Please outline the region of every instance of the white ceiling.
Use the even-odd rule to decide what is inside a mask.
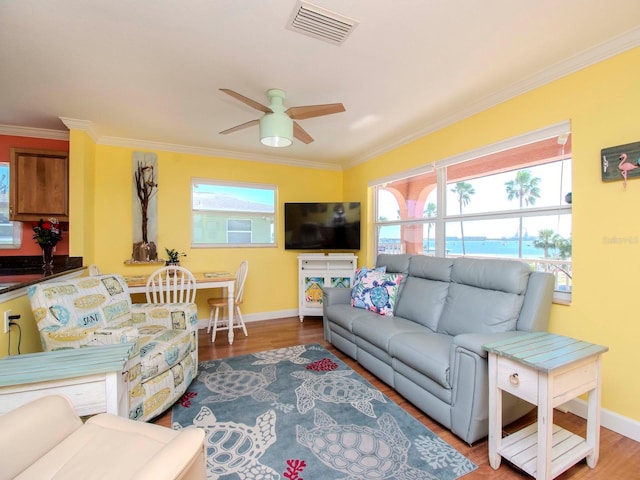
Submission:
[[[98,142],[107,144],[160,145],[218,155],[338,168],[358,163],[395,146],[595,62],[640,45],[640,1],[636,0],[458,0],[454,1],[416,0],[315,0],[311,3],[359,22],[342,46],[295,33],[286,27],[299,0],[1,0],[0,9],[0,125],[67,131],[60,117],[85,121]],[[279,88],[287,92],[286,106],[342,102],[347,112],[298,121],[316,141],[307,145],[295,140],[293,146],[279,150],[260,145],[257,126],[224,136],[217,132],[260,117],[261,113],[218,91],[226,87],[266,105],[266,89]]]

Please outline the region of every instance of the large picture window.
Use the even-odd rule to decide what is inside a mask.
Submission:
[[[275,221],[276,187],[271,185],[219,182],[207,179],[192,179],[192,247],[249,246],[275,246]]]
[[[571,228],[571,167],[571,141],[568,123],[563,123],[472,152],[442,160],[419,169],[374,183],[376,248],[378,253],[412,253],[453,257],[458,256],[518,258],[529,263],[534,270],[553,272],[556,278],[556,299],[569,300],[572,281],[571,256],[572,243]]]

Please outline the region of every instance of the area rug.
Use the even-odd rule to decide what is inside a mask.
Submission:
[[[474,470],[477,466],[407,413],[345,364],[318,343],[285,348],[200,363],[198,375],[182,398],[172,409],[172,425],[175,430],[197,426],[206,430],[207,456],[207,474],[209,479],[310,480],[346,479],[453,480]]]

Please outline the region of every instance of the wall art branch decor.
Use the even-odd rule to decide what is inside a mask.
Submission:
[[[140,152],[133,152],[133,251],[132,256],[134,261],[141,262],[157,261],[158,257],[157,250],[157,191],[158,187],[157,180],[157,157],[156,153]]]
[[[623,181],[624,188],[626,188],[627,180],[636,177],[640,177],[640,168],[639,164],[640,158],[640,142],[633,143],[607,148],[601,150],[601,167],[602,181],[608,182],[611,181]]]

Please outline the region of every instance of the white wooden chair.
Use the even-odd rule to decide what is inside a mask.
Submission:
[[[212,342],[215,342],[216,334],[217,330],[227,330],[230,328],[241,328],[245,336],[249,336],[248,335],[242,314],[240,309],[243,299],[243,295],[245,283],[248,271],[248,261],[244,260],[240,265],[237,270],[235,278],[234,319],[234,325],[230,327],[228,319],[220,319],[220,310],[228,307],[228,297],[216,298],[209,298],[208,303],[210,307],[210,315],[207,330],[208,334],[212,329]]]
[[[151,275],[147,281],[146,290],[146,303],[194,303],[196,294],[196,280],[192,273],[186,268],[173,265],[160,268]]]

